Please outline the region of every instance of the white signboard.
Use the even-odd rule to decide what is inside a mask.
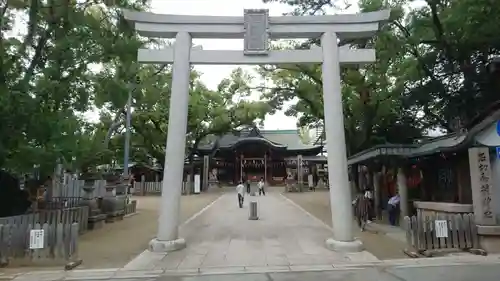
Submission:
[[[313,188],[314,187],[313,176],[314,175],[310,174],[308,176],[308,186],[309,188]]]
[[[44,230],[42,229],[34,229],[30,231],[30,243],[29,245],[30,249],[43,249],[44,247]]]
[[[201,175],[197,174],[194,177],[194,192],[195,194],[199,194],[200,192],[200,176]]]
[[[448,229],[447,220],[435,220],[435,233],[437,238],[447,238],[448,236]]]

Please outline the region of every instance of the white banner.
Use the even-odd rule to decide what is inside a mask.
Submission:
[[[194,192],[195,194],[199,194],[200,192],[200,176],[201,175],[197,174],[194,177]]]

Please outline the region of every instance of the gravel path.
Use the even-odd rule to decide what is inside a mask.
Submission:
[[[406,245],[400,241],[389,237],[383,234],[374,233],[369,231],[361,232],[356,228],[355,236],[360,238],[362,240],[367,251],[371,253],[380,259],[392,259],[409,258],[402,252]],[[300,206],[311,214],[330,226],[332,225],[329,197],[327,193],[329,191],[319,190],[315,192],[293,193],[284,193],[285,196]]]
[[[146,249],[150,240],[155,237],[157,229],[158,212],[160,205],[160,196],[148,196],[146,197],[138,197],[132,198],[138,201],[138,214],[115,223],[111,224],[106,224],[104,228],[94,231],[90,231],[80,237],[79,244],[79,257],[83,260],[83,264],[78,269],[91,268],[114,268],[123,267],[126,263]],[[180,218],[182,223],[219,197],[221,193],[205,193],[200,195],[182,196]]]

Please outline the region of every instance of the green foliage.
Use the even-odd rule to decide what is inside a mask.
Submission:
[[[467,1],[427,0],[423,6],[421,1],[389,0],[359,0],[358,5],[362,13],[391,8],[391,18],[373,40],[359,40],[340,42],[360,48],[375,48],[377,52],[377,63],[358,69],[346,68],[342,70],[343,86],[342,93],[344,104],[345,126],[348,150],[351,154],[380,143],[407,143],[430,129],[440,128],[450,131],[456,129],[456,120],[462,126],[470,122],[478,113],[497,101],[498,80],[491,76],[486,67],[492,57],[498,55],[500,38],[498,34],[500,9],[490,1]],[[287,65],[261,68],[261,74],[277,86],[267,90],[264,96],[278,109],[286,102],[297,96],[300,100],[286,111],[290,115],[300,117],[300,125],[322,126],[323,112],[321,70],[319,66]],[[340,1],[317,0],[299,1],[272,0],[263,2],[280,2],[295,6],[294,14],[323,14],[345,8]],[[316,39],[304,44],[292,44],[288,47],[303,47],[319,43]]]
[[[144,9],[144,5],[136,1],[115,1],[118,6],[108,7],[99,4],[99,1],[77,1],[71,0],[61,1],[50,0],[46,1],[4,1],[4,5],[0,7],[1,26],[0,49],[0,117],[2,121],[0,128],[0,167],[19,173],[30,172],[34,165],[40,165],[43,174],[50,174],[58,158],[67,164],[92,154],[91,144],[98,133],[82,119],[82,113],[90,109],[99,89],[95,82],[93,67],[101,63],[106,64],[114,60],[122,54],[128,52],[130,59],[135,52],[138,45],[122,39],[125,34],[130,32],[130,28],[121,24],[119,8]],[[26,31],[22,30],[21,17],[27,18]],[[126,52],[122,48],[129,48]]]
[[[345,42],[360,48],[372,47],[376,49],[378,57],[377,62],[364,68],[343,68],[342,73],[342,88],[343,106],[345,118],[344,122],[347,142],[348,152],[352,154],[376,144],[391,142],[403,143],[420,136],[419,122],[404,122],[409,119],[414,120],[414,113],[404,109],[401,99],[401,88],[393,83],[400,74],[399,70],[400,64],[397,58],[402,52],[403,44],[395,34],[391,25],[384,27],[374,40],[358,40],[351,42]],[[273,106],[282,107],[283,103],[298,96],[298,102],[287,109],[286,114],[299,117],[299,125],[303,126],[322,127],[324,115],[323,109],[321,65],[280,65],[275,67],[263,66],[259,72],[276,86],[266,91],[263,97],[269,100]],[[380,1],[367,1],[360,1],[360,9],[365,12],[381,9]],[[402,17],[402,8],[397,4],[393,4],[391,17],[396,20]],[[304,44],[293,43],[288,47],[303,48]],[[319,42],[312,41],[305,45],[319,44]],[[306,5],[307,1],[302,1],[300,5]]]
[[[187,141],[189,160],[193,159],[195,148],[207,137],[211,135],[221,135],[245,125],[249,125],[263,120],[270,107],[264,102],[247,100],[251,92],[248,86],[250,77],[240,69],[236,69],[229,78],[223,80],[219,85],[217,91],[210,90],[200,81],[198,73],[193,72],[192,77],[188,114]],[[169,71],[155,75],[155,83],[146,83],[149,87],[140,91],[140,98],[135,97],[133,120],[132,124],[137,136],[132,145],[137,155],[142,154],[148,155],[158,163],[163,165],[165,154],[164,148],[168,125],[168,108],[170,100],[170,88],[171,76]]]
[[[490,59],[500,54],[500,38],[497,33],[500,26],[500,8],[491,1],[445,1],[427,0],[425,6],[411,11],[404,22],[396,23],[400,35],[407,43],[407,55],[406,64],[413,67],[413,71],[407,71],[406,87],[404,93],[406,104],[414,110],[419,110],[425,113],[423,120],[431,126],[439,126],[449,131],[456,130],[458,126],[465,126],[480,112],[498,100],[498,79],[490,74],[487,68]]]
[[[165,42],[149,40],[138,37],[131,26],[124,21],[120,9],[147,10],[147,0],[102,1],[49,0],[45,1],[8,1],[7,5],[1,6],[0,69],[0,136],[0,167],[19,173],[31,172],[34,166],[40,166],[44,175],[50,174],[59,158],[70,168],[83,170],[98,164],[122,162],[127,96],[132,93],[132,122],[131,161],[164,163],[164,146],[168,125],[171,73],[169,67],[152,65],[140,65],[136,63],[137,49],[143,46],[165,45]],[[221,83],[218,91],[211,91],[202,84],[197,73],[193,72],[190,99],[188,137],[191,146],[205,136],[212,134],[222,134],[244,124],[250,124],[259,119],[263,119],[268,107],[264,103],[248,101],[249,89],[243,89],[249,77],[240,70]],[[82,114],[90,110],[97,110],[100,119],[97,124],[87,123]],[[23,27],[20,16],[27,18],[26,31],[18,34],[19,26]]]

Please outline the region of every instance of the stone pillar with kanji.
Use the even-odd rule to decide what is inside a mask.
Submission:
[[[469,161],[473,207],[475,222],[479,225],[496,225],[497,223],[492,207],[493,187],[492,171],[488,147],[474,147],[469,149]]]

